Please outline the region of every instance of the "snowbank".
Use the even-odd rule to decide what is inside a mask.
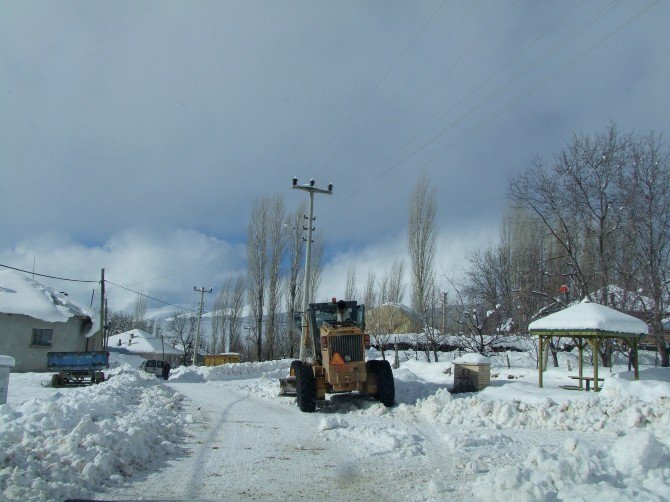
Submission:
[[[670,473],[670,456],[667,435],[662,439],[647,431],[637,431],[617,439],[611,448],[600,448],[585,444],[573,438],[568,439],[559,451],[549,451],[542,447],[534,449],[520,465],[501,469],[485,474],[474,482],[472,490],[475,499],[498,501],[519,500],[641,500],[660,501],[670,499],[670,487],[665,481]]]
[[[180,397],[152,376],[145,375],[127,365],[110,372],[110,380],[95,386],[78,388],[66,393],[57,392],[48,398],[34,398],[18,406],[0,405],[0,500],[61,500],[74,497],[89,497],[100,491],[101,487],[117,484],[136,472],[147,469],[149,465],[178,451],[175,443],[179,438],[186,420],[179,412]]]
[[[244,378],[259,378],[265,376],[272,377],[287,376],[289,371],[291,360],[287,360],[270,361],[255,363],[248,362],[242,363],[234,363],[215,366],[184,366],[176,368],[170,375],[170,381],[183,382],[199,382],[229,380]]]

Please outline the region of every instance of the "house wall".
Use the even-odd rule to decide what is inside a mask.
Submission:
[[[86,338],[82,333],[82,320],[74,317],[65,322],[49,322],[18,314],[8,314],[0,313],[0,354],[12,356],[17,362],[11,372],[47,371],[47,353],[51,351],[57,352],[86,351]],[[53,330],[51,347],[31,346],[32,340],[33,328]]]

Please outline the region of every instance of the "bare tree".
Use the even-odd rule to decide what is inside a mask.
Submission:
[[[288,258],[289,266],[288,275],[286,283],[287,290],[285,296],[287,311],[289,317],[285,333],[287,350],[285,351],[291,359],[297,353],[300,334],[296,329],[294,323],[295,313],[299,310],[298,303],[300,297],[301,285],[299,281],[300,274],[304,257],[305,246],[303,236],[303,220],[306,210],[306,203],[302,202],[294,213],[287,216],[288,242]]]
[[[111,335],[122,333],[133,329],[133,315],[128,313],[122,312],[115,312],[109,311],[107,319],[107,332]]]
[[[385,352],[388,346],[391,342],[391,336],[399,331],[404,320],[400,311],[395,305],[386,304],[378,306],[366,312],[366,329],[372,337],[373,344],[382,352],[382,357],[385,361]]]
[[[238,353],[242,351],[242,345],[240,333],[244,303],[245,291],[245,282],[244,278],[240,276],[235,280],[234,285],[230,289],[231,294],[226,302],[227,308],[228,322],[227,324],[228,328],[226,340],[224,347],[225,352],[233,351]]]
[[[364,290],[363,297],[363,303],[367,309],[371,309],[377,306],[376,274],[375,274],[374,270],[369,270],[368,273]]]
[[[432,349],[435,362],[438,362],[438,349],[441,344],[445,342],[446,338],[446,332],[442,329],[443,321],[442,323],[443,315],[442,296],[434,282],[430,286],[428,292],[428,300],[424,317],[423,330],[426,342],[426,360],[430,361],[429,351]]]
[[[285,216],[284,201],[279,197],[274,197],[270,203],[270,211],[268,219],[268,250],[269,254],[268,269],[268,290],[266,336],[266,357],[271,360],[275,358],[278,342],[278,327],[277,312],[281,296],[280,287],[280,268],[286,253],[287,237],[284,230]]]
[[[309,302],[314,302],[317,297],[319,286],[320,286],[322,270],[322,262],[324,251],[323,239],[320,232],[315,239],[311,249],[311,271],[310,298]],[[332,291],[328,291],[327,296],[332,298]]]
[[[404,269],[405,268],[404,261],[395,259],[390,269],[385,276],[387,285],[385,301],[395,303],[402,303],[405,294]]]
[[[254,203],[248,227],[247,250],[247,272],[248,282],[247,289],[252,319],[252,337],[255,343],[257,360],[261,361],[263,356],[262,345],[262,331],[267,283],[268,257],[268,225],[270,209],[269,198],[259,198]]]
[[[499,306],[488,307],[475,297],[469,298],[463,293],[462,288],[457,285],[453,279],[445,276],[455,293],[457,302],[454,309],[450,309],[447,316],[454,325],[459,329],[460,343],[465,350],[487,355],[492,352],[502,339],[509,335],[501,321]],[[473,294],[471,289],[469,294]]]
[[[195,341],[196,317],[190,314],[181,314],[178,312],[174,312],[171,317],[167,319],[167,323],[166,330],[169,343],[174,347],[180,347],[184,352],[182,364],[187,365],[192,357]]]
[[[561,272],[569,276],[577,288],[580,296],[596,300],[605,305],[610,303],[608,292],[615,275],[617,243],[620,239],[622,213],[616,209],[621,205],[621,192],[615,182],[620,179],[627,161],[630,137],[621,135],[615,124],[610,124],[606,131],[593,137],[585,134],[575,134],[564,150],[555,156],[551,170],[545,170],[542,160],[538,160],[532,168],[510,182],[510,195],[516,203],[530,208],[541,220],[561,248]],[[603,351],[603,364],[609,366],[611,362],[611,343],[606,342]]]
[[[425,313],[429,292],[429,288],[434,276],[433,265],[436,247],[436,231],[435,227],[436,201],[435,189],[430,189],[430,181],[426,175],[422,175],[416,185],[411,196],[409,204],[408,241],[411,266],[412,306],[417,313]]]
[[[357,299],[356,286],[356,265],[352,263],[348,266],[347,272],[345,288],[343,298],[348,301]]]
[[[639,293],[636,310],[643,310],[647,321],[651,326],[651,331],[656,338],[661,358],[661,365],[665,367],[669,366],[668,349],[663,332],[662,320],[667,315],[670,279],[670,151],[667,144],[663,143],[660,136],[652,132],[647,136],[635,140],[632,144],[629,168],[620,179],[621,190],[625,195],[623,206],[626,222],[628,245],[631,250],[633,266],[627,275],[633,278],[631,290]],[[649,297],[651,301],[642,301],[642,295]]]
[[[147,310],[145,298],[141,295],[137,294],[136,297],[133,308],[132,329],[138,329],[146,331],[149,329],[149,323],[146,317],[146,310]]]

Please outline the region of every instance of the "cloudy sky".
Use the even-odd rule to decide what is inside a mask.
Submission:
[[[218,288],[225,278],[245,271],[245,237],[252,203],[259,196],[281,194],[290,210],[308,195],[290,189],[291,177],[334,185],[333,196],[316,196],[317,230],[324,235],[326,261],[320,297],[342,294],[347,266],[356,262],[360,284],[370,267],[380,272],[396,257],[406,257],[407,205],[412,188],[422,172],[429,176],[438,197],[438,269],[459,270],[467,253],[496,239],[509,176],[526,168],[537,154],[549,157],[561,149],[574,131],[600,132],[613,120],[624,130],[668,132],[670,73],[670,2],[658,1],[365,1],[114,1],[0,1],[0,263],[51,275],[96,280],[103,266],[110,281],[171,302],[195,305],[194,285]],[[43,281],[88,304],[95,284]],[[135,295],[119,288],[109,290],[110,309],[128,308]]]

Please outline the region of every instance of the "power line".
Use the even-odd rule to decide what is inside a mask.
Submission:
[[[437,119],[407,142],[386,160],[391,159],[421,135],[428,130],[446,115],[452,111],[459,105],[463,103],[476,93],[488,83],[501,73],[551,31],[560,24],[573,12],[586,1],[582,0],[580,3],[571,8],[568,12],[552,25],[541,33],[537,38],[499,68],[484,81],[471,91]],[[459,62],[466,56],[468,52],[480,42],[486,34],[491,32],[494,27],[509,13],[512,8],[511,6],[503,15],[497,16],[495,21],[486,29],[478,39],[469,46],[463,54],[443,72],[441,77],[436,80],[432,85],[423,92],[407,107],[400,114],[395,120],[386,127],[384,131],[367,145],[359,154],[364,154],[390,132],[394,126],[398,124],[418,103],[430,93],[455,66]],[[385,162],[381,162],[367,174],[371,174],[383,166]],[[462,25],[467,18],[467,15],[457,27],[456,30]],[[356,136],[361,137],[362,128]],[[411,80],[418,71],[407,81]],[[421,66],[423,67],[428,60]],[[472,10],[468,15],[472,14]],[[442,47],[443,43],[438,48]]]
[[[381,193],[385,193],[387,189],[400,179],[404,178],[421,167],[425,166],[442,154],[464,140],[490,122],[497,118],[504,113],[541,87],[547,82],[551,80],[608,40],[621,30],[633,22],[661,1],[662,0],[656,0],[631,17],[587,49],[583,51],[553,72],[547,75],[525,91],[511,100],[491,115],[481,120],[463,134],[446,145],[443,146],[431,154],[419,164],[407,169],[393,179],[389,180],[384,184],[379,186],[377,190],[366,197],[368,201]],[[396,167],[409,157],[405,157],[401,162],[394,165]],[[343,198],[344,201],[353,196],[353,194]]]
[[[86,280],[67,278],[43,274],[14,267],[2,264],[0,264],[0,267],[2,267],[18,271],[29,274],[36,275],[42,277],[48,278],[65,281],[83,283],[100,283],[100,280]]]
[[[389,170],[393,170],[434,142],[448,131],[493,100],[536,67],[603,17],[620,4],[623,0],[618,0],[609,4],[590,18],[586,22],[542,54],[504,84],[493,91],[468,110],[445,126],[438,132],[408,153],[392,165]],[[440,122],[464,100],[461,101],[442,114],[393,153],[375,166],[370,172],[376,171],[429,130]],[[352,198],[383,177],[388,178],[388,170],[376,176],[368,182],[360,184],[353,191],[342,198],[341,202],[345,202]],[[561,66],[561,72],[565,67],[572,64],[599,45],[605,40],[602,40],[581,54],[568,65]],[[442,147],[437,151],[440,153],[450,148],[462,140],[464,135],[455,141],[453,141],[446,147]],[[505,106],[502,111],[497,112],[484,121],[488,122],[498,116],[509,107]],[[484,124],[480,123],[476,126],[468,130],[466,136],[477,130]],[[411,169],[412,170],[425,165],[434,158],[434,154],[429,156],[429,160],[420,163],[418,167]],[[367,200],[379,194],[382,190],[378,189],[376,194],[368,195]],[[560,71],[551,74],[551,78],[557,75]],[[406,172],[397,177],[404,178]],[[521,97],[524,97],[530,93],[523,93]],[[620,26],[613,33],[624,27]],[[519,100],[514,100],[515,104]],[[545,82],[544,78],[541,82]]]
[[[138,295],[158,302],[166,305],[180,309],[186,311],[197,313],[197,311],[192,309],[187,308],[177,305],[168,302],[148,295],[142,293],[128,288],[124,286],[120,285],[106,279],[105,282],[114,286],[130,292],[134,293]]]
[[[204,262],[198,264],[169,274],[157,277],[144,281],[133,283],[128,284],[125,286],[134,286],[144,284],[158,280],[167,278],[175,276],[180,274],[203,266],[220,259],[224,258],[224,256],[219,256]]]
[[[428,19],[419,31],[405,48],[372,89],[351,113],[342,125],[329,140],[313,158],[307,166],[312,166],[323,153],[341,133],[346,127],[352,119],[360,110],[388,77],[401,60],[437,15],[447,2],[447,0],[444,0]]]
[[[440,44],[435,47],[432,52],[423,62],[386,101],[378,110],[377,113],[369,120],[374,121],[380,114],[431,60],[464,25],[481,3],[481,1],[472,7],[472,8],[447,35]],[[398,116],[395,121],[386,127],[382,134],[367,144],[365,148],[358,153],[363,154],[367,151],[382,138],[410,111],[420,102],[422,98],[438,85],[442,79],[438,79],[416,99],[410,105],[405,111]],[[362,137],[362,132],[366,129],[367,125],[363,125],[339,150],[324,166],[322,169],[327,169],[347,148],[352,142]],[[466,50],[443,74],[447,74],[474,46],[476,46],[493,27],[493,25],[483,32],[479,39],[472,44]],[[501,16],[497,17],[494,25],[501,21],[512,9],[511,5],[508,10]]]

